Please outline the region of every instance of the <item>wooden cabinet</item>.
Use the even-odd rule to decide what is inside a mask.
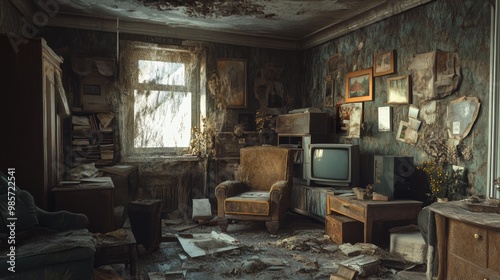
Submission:
[[[500,224],[497,213],[486,213],[472,212],[462,207],[462,202],[449,202],[447,203],[436,203],[431,206],[431,210],[435,212],[438,256],[438,279],[500,279],[500,251],[498,244],[500,244]]]
[[[328,194],[333,194],[333,188],[325,187],[313,187],[305,185],[298,183],[294,183],[292,193],[291,209],[298,213],[308,216],[317,220],[321,222],[325,222],[326,212],[326,200]]]
[[[293,150],[294,170],[294,185],[292,191],[292,196],[291,209],[298,213],[303,214],[318,220],[324,223],[326,209],[325,208],[326,195],[334,189],[330,188],[310,187],[307,174],[306,163],[308,157],[309,145],[315,143],[328,143],[331,130],[329,128],[329,118],[328,113],[317,113],[305,113],[287,114],[278,116],[276,122],[276,131],[278,134],[278,146],[286,147]]]
[[[2,87],[2,130],[4,134],[0,137],[1,171],[6,172],[7,168],[16,168],[16,185],[32,194],[37,206],[43,209],[47,209],[49,204],[48,193],[57,184],[66,168],[64,161],[63,152],[62,120],[70,114],[68,104],[61,80],[62,75],[60,65],[64,60],[54,53],[42,38],[10,38],[6,35],[0,35],[0,83]]]
[[[81,213],[86,215],[89,220],[88,230],[95,233],[98,232],[103,233],[115,230],[114,219],[114,212],[115,190],[111,177],[97,177],[99,178],[89,179],[78,184],[61,186],[57,187],[52,190],[54,197],[54,207],[56,211],[61,210],[66,210],[75,213]]]
[[[329,117],[328,113],[322,112],[311,112],[309,113],[300,113],[279,115],[276,120],[276,129],[277,133],[282,134],[328,134],[331,130],[329,124]]]

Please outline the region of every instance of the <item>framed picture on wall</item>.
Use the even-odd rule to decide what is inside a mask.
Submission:
[[[392,51],[382,52],[374,55],[373,66],[373,74],[375,77],[394,73],[395,72],[394,59],[394,50],[390,50]]]
[[[108,110],[109,106],[106,100],[106,92],[107,78],[99,74],[90,74],[90,75],[83,77],[80,82],[80,96],[81,104],[84,110]]]
[[[410,82],[409,75],[404,75],[402,76],[392,77],[387,79],[388,86],[387,95],[387,104],[410,104]]]
[[[392,107],[388,106],[384,106],[382,107],[378,107],[378,131],[381,132],[391,131],[392,129]]]
[[[373,96],[372,87],[373,89],[372,80],[373,80],[372,73],[372,68],[367,68],[369,69],[365,69],[353,72],[347,73],[346,78],[346,102],[350,103],[352,102],[369,101],[373,101]]]
[[[341,130],[344,130],[346,132],[345,135],[346,138],[361,138],[361,128],[363,121],[363,105],[362,101],[357,103],[346,103],[341,105],[339,113],[339,119],[341,119]]]
[[[221,90],[221,94],[224,99],[223,102],[226,108],[247,108],[247,81],[246,76],[247,68],[245,59],[239,59],[221,58],[217,60],[217,66],[220,82]]]

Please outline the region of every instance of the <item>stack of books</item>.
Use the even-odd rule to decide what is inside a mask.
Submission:
[[[113,112],[93,113],[78,111],[78,113],[72,116],[72,137],[71,141],[72,147],[71,155],[73,167],[85,163],[94,163],[97,165],[106,165],[113,164],[114,156],[113,122],[114,118]]]

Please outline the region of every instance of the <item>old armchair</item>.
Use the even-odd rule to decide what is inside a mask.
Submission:
[[[234,220],[250,220],[265,221],[267,229],[273,234],[278,231],[281,219],[290,206],[293,178],[293,161],[290,150],[285,148],[273,146],[253,146],[240,149],[240,166],[236,175],[236,180],[223,182],[217,186],[215,192],[217,199],[218,219],[218,223],[222,231],[227,231],[229,219]]]

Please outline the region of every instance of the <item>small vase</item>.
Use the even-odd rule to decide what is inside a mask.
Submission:
[[[437,202],[448,202],[448,198],[446,197],[440,197],[442,198],[438,197],[437,200]]]

